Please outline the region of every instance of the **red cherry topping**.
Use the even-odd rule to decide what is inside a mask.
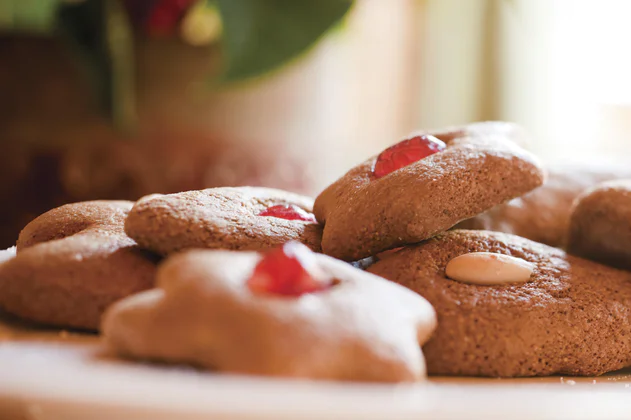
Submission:
[[[262,216],[267,216],[285,219],[290,220],[298,220],[310,222],[316,222],[315,216],[299,207],[292,204],[285,204],[283,205],[275,205],[268,208],[264,210],[257,215]]]
[[[438,152],[445,150],[446,144],[436,137],[429,135],[420,135],[402,141],[384,150],[377,158],[373,171],[376,178],[380,178],[408,165]]]
[[[306,293],[312,293],[322,291],[331,287],[334,280],[320,269],[313,253],[303,244],[295,242],[289,242],[266,253],[257,265],[247,284],[251,291],[259,293],[273,294],[296,297]]]

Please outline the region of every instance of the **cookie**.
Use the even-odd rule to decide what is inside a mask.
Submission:
[[[184,249],[197,248],[240,250],[253,250],[268,249],[291,240],[300,241],[316,252],[320,250],[321,230],[312,213],[313,200],[307,197],[275,189],[256,187],[226,187],[164,195],[152,195],[138,201],[128,216],[125,226],[125,232],[141,246],[162,255],[167,255]]]
[[[103,329],[106,344],[118,354],[134,358],[189,364],[208,369],[234,373],[331,380],[389,382],[416,381],[425,378],[425,366],[420,345],[427,340],[435,326],[435,312],[426,300],[402,287],[321,254],[312,253],[303,244],[288,243],[263,255],[249,251],[191,250],[169,257],[158,269],[156,289],[132,296],[113,305],[104,316]]]
[[[388,256],[369,267],[368,271],[407,287],[425,297],[437,310],[438,326],[431,339],[423,348],[429,374],[504,377],[541,376],[556,374],[579,375],[598,375],[631,365],[631,274],[587,260],[568,255],[564,251],[509,234],[484,231],[453,230],[417,245],[410,246]],[[470,254],[466,266],[454,259],[471,253],[499,253],[532,265],[532,272],[524,279],[524,267],[516,269],[514,264],[498,272],[496,266],[485,274],[486,285],[472,281],[480,271]],[[454,280],[446,276],[449,265],[455,265],[461,277]],[[504,282],[512,274],[514,282]]]
[[[570,253],[617,267],[631,270],[631,180],[617,180],[603,183],[585,192],[577,198],[570,217],[568,243],[567,248]]]
[[[565,247],[572,204],[578,195],[587,189],[605,181],[623,178],[631,178],[631,169],[624,167],[609,166],[594,164],[554,164],[547,168],[548,176],[545,184],[522,197],[517,198],[458,224],[455,228],[499,231],[513,234],[556,247]]]
[[[503,124],[498,122],[498,129],[493,131],[494,123],[473,124],[443,132],[420,133],[392,147],[352,169],[317,197],[314,208],[315,217],[324,225],[322,248],[324,253],[347,261],[358,260],[392,248],[424,240],[498,204],[525,193],[542,184],[544,173],[537,159],[511,141]]]
[[[140,249],[135,242],[124,234],[124,219],[134,203],[125,201],[92,201],[65,205],[41,215],[26,226],[20,234],[17,243],[17,255],[0,265],[0,308],[19,317],[47,325],[92,330],[98,329],[103,311],[114,301],[153,286],[157,257]]]

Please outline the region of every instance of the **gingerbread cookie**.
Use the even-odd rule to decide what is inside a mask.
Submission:
[[[158,270],[156,289],[135,295],[113,305],[104,317],[103,330],[107,345],[121,355],[136,358],[191,364],[204,368],[236,373],[333,380],[398,382],[419,380],[425,377],[425,366],[420,345],[427,340],[435,326],[435,313],[427,301],[409,290],[321,254],[315,254],[299,243],[289,243],[264,254],[241,251],[192,250],[170,257]]]
[[[292,240],[300,241],[315,251],[320,251],[321,230],[312,213],[313,200],[307,197],[275,189],[256,187],[223,187],[165,195],[152,195],[138,201],[128,216],[125,226],[126,233],[143,247],[163,255],[191,248],[227,249],[232,250],[252,250],[267,249]]]
[[[470,125],[444,132],[420,133],[389,148],[354,168],[317,197],[314,208],[315,217],[325,225],[322,242],[323,253],[345,260],[356,260],[402,245],[418,242],[450,228],[457,223],[505,201],[525,193],[542,184],[544,175],[539,163],[533,155],[519,147],[507,137],[504,125],[499,123],[496,132],[492,123]]]
[[[631,270],[631,180],[617,180],[603,183],[585,192],[577,198],[571,214],[569,230],[568,249],[570,253],[617,267]]]
[[[510,233],[553,246],[562,247],[566,246],[568,227],[572,205],[577,196],[587,189],[605,181],[623,178],[631,178],[631,169],[624,167],[607,165],[587,164],[555,164],[547,168],[548,176],[545,184],[522,197],[516,198],[459,224],[455,228],[489,230]]]
[[[375,263],[368,271],[405,286],[425,297],[437,310],[438,326],[431,339],[423,348],[430,374],[505,377],[538,376],[557,374],[580,375],[597,375],[631,365],[631,274],[576,257],[570,256],[561,250],[508,234],[484,231],[453,230],[417,245],[407,247]],[[493,258],[478,253],[502,254]]]
[[[43,214],[27,225],[20,234],[17,244],[17,256],[0,265],[0,308],[25,319],[49,325],[94,330],[98,329],[102,312],[114,301],[153,286],[156,257],[138,248],[134,241],[125,235],[123,229],[125,217],[134,203],[125,201],[93,201],[65,205]]]

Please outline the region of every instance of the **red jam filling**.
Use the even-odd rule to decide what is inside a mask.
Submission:
[[[297,297],[307,293],[319,292],[330,288],[333,284],[333,279],[320,269],[313,253],[304,245],[294,242],[289,242],[266,253],[257,265],[247,284],[252,292]]]
[[[299,207],[292,204],[285,204],[281,205],[275,205],[268,208],[257,215],[262,216],[266,216],[280,218],[288,220],[298,220],[310,222],[316,222],[315,216]]]
[[[442,151],[446,149],[446,144],[436,137],[429,135],[422,135],[404,140],[386,149],[378,156],[374,166],[373,172],[376,178],[382,177],[431,155]]]

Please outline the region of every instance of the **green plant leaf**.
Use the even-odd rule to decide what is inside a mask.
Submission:
[[[0,0],[0,30],[15,32],[34,33],[49,33],[54,31],[55,27],[56,13],[60,0]]]
[[[133,37],[127,15],[120,0],[86,0],[75,4],[67,4],[60,8],[58,17],[60,32],[66,37],[67,43],[78,58],[84,73],[90,81],[99,103],[103,110],[118,129],[129,130],[134,128],[136,116],[134,79],[135,73],[133,46]]]
[[[299,55],[316,43],[319,38],[343,18],[352,5],[352,0],[217,0],[224,27],[222,43],[225,70],[222,80],[230,82],[245,79],[267,73]]]
[[[110,112],[115,123],[120,129],[129,130],[134,129],[136,122],[135,77],[135,60],[133,44],[133,35],[128,16],[121,1],[106,0],[104,15],[105,38],[104,53],[109,60],[110,98]]]

